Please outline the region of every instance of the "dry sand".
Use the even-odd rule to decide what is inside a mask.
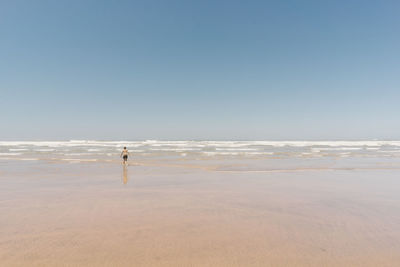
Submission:
[[[122,166],[114,164],[59,164],[40,162],[1,162],[0,172],[0,266],[400,266],[400,170],[364,170],[255,172],[237,171],[224,172],[199,168],[158,166],[129,166],[125,171]]]

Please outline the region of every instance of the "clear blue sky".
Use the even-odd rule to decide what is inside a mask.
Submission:
[[[37,1],[2,0],[0,6],[0,139],[210,139],[272,140],[291,139],[400,139],[400,1],[347,0],[343,1],[233,1],[190,1],[186,0],[106,1],[93,0]]]

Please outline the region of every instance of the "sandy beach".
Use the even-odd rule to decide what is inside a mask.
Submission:
[[[2,266],[400,266],[400,197],[398,193],[400,170],[395,168],[355,169],[288,168],[288,162],[276,160],[271,164],[280,168],[270,169],[238,168],[238,163],[231,159],[218,169],[220,162],[215,160],[202,162],[156,161],[134,160],[125,168],[119,163],[90,162],[72,163],[41,161],[1,160],[0,165],[0,261]]]

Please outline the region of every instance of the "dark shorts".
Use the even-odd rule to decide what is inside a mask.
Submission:
[[[124,155],[123,158],[125,161],[128,159],[128,155]]]

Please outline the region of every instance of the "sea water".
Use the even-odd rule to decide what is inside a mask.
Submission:
[[[27,161],[39,160],[75,163],[80,162],[120,162],[119,156],[125,145],[131,154],[131,158],[138,160],[162,160],[195,161],[226,160],[239,165],[244,162],[248,165],[257,162],[257,164],[282,164],[286,162],[303,162],[302,166],[321,166],[320,162],[361,162],[363,167],[369,166],[379,167],[383,165],[398,168],[400,160],[400,141],[164,141],[156,140],[134,141],[108,141],[86,140],[70,140],[68,141],[0,141],[0,160],[22,160]],[[350,164],[340,166],[354,166]]]

